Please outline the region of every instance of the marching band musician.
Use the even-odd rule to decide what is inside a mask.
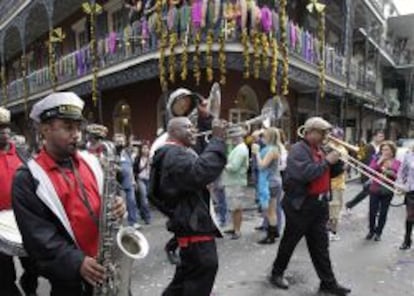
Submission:
[[[0,211],[11,209],[11,194],[13,178],[17,170],[28,158],[28,153],[15,145],[10,139],[10,111],[0,106],[0,188],[2,189],[0,195]],[[6,295],[10,296],[21,295],[15,283],[16,279],[16,274],[13,257],[0,253],[0,291]],[[26,295],[36,295],[36,290],[38,285],[37,278],[37,273],[34,265],[32,261],[29,257],[21,257],[20,260],[24,269],[24,273],[20,279],[20,284]]]
[[[98,124],[90,124],[86,127],[87,139],[88,143],[87,141],[86,147],[89,153],[94,154],[99,159],[105,156],[106,147],[105,146],[103,142],[103,141],[107,136],[108,130],[105,126]]]
[[[22,235],[24,246],[29,255],[35,259],[40,274],[51,282],[51,295],[67,296],[78,296],[91,295],[93,286],[104,281],[105,268],[96,262],[98,247],[98,227],[100,212],[101,196],[103,189],[103,173],[97,158],[90,153],[77,151],[77,145],[79,140],[84,103],[74,92],[58,92],[50,95],[35,104],[30,112],[30,118],[38,124],[45,143],[38,155],[17,171],[13,184],[13,207],[18,225]],[[125,207],[121,198],[117,197],[111,212],[118,219],[124,215]]]
[[[205,149],[199,156],[190,147],[195,144],[194,129],[190,120],[185,117],[177,117],[171,119],[168,124],[168,141],[163,147],[157,150],[153,160],[150,183],[150,194],[158,200],[158,208],[169,217],[167,225],[169,230],[174,233],[179,245],[181,263],[177,265],[174,278],[162,295],[167,296],[191,296],[196,295],[209,296],[213,287],[218,267],[218,259],[215,241],[215,237],[222,237],[215,220],[212,205],[207,185],[214,181],[221,173],[226,163],[225,145],[224,138],[225,133],[224,124],[219,120],[213,121],[213,137]]]
[[[303,236],[305,236],[309,252],[318,275],[321,281],[320,286],[320,291],[331,295],[346,296],[351,290],[338,284],[332,269],[329,253],[329,245],[327,227],[329,212],[328,204],[330,187],[330,167],[339,161],[339,153],[334,150],[325,155],[321,148],[327,133],[333,126],[321,117],[311,117],[304,123],[304,138],[292,146],[288,156],[284,182],[285,196],[283,203],[286,219],[286,225],[276,258],[274,262],[270,279],[271,283],[281,289],[289,289],[289,284],[283,276],[295,248]]]

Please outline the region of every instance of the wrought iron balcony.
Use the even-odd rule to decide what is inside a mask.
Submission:
[[[126,29],[119,33],[112,32],[108,33],[105,38],[98,40],[98,60],[100,69],[107,69],[122,62],[132,60],[152,54],[157,53],[158,49],[156,44],[151,46],[150,35],[146,36],[137,33],[133,30]],[[316,71],[320,59],[319,50],[319,42],[312,34],[288,21],[288,44],[291,60],[297,59],[307,64]],[[63,84],[86,76],[91,73],[92,67],[92,58],[90,46],[88,45],[80,49],[58,57],[56,65],[57,71],[58,84]],[[49,65],[39,65],[37,70],[31,71],[27,74],[28,94],[32,95],[52,88]],[[345,60],[343,56],[335,51],[331,46],[325,44],[325,60],[326,74],[345,81]],[[15,100],[23,98],[24,94],[24,86],[23,79],[19,78],[9,83],[7,89],[9,102]],[[239,36],[236,32],[226,40],[226,44],[237,44],[241,45]],[[178,40],[178,48],[180,48],[180,40]],[[205,43],[204,36],[201,43]],[[193,38],[190,35],[190,44]],[[169,52],[167,48],[167,57]]]

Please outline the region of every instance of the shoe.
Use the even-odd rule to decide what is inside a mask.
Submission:
[[[371,232],[367,234],[365,238],[366,240],[370,240],[374,237],[374,233]]]
[[[234,240],[238,240],[241,236],[241,234],[239,233],[234,233],[231,235],[231,239]]]
[[[266,231],[267,229],[263,226],[258,226],[254,228],[255,230],[260,231]]]
[[[234,229],[227,229],[229,230],[225,230],[224,233],[227,234],[234,234],[235,233]]]
[[[329,240],[333,242],[334,241],[339,241],[341,239],[339,235],[331,232],[329,232]]]
[[[137,230],[141,229],[142,227],[139,223],[135,223],[131,226]]]
[[[407,250],[411,248],[411,241],[409,242],[404,241],[402,245],[401,245],[399,249],[402,250]]]
[[[348,295],[351,291],[351,289],[344,287],[338,284],[330,286],[322,284],[321,283],[319,290],[319,292],[324,294],[331,295],[340,296],[344,296]]]
[[[180,263],[180,258],[176,252],[177,251],[169,250],[165,249],[167,256],[168,261],[173,265],[179,265]]]
[[[378,241],[377,242],[381,241],[381,235],[377,234],[375,234],[374,241]]]
[[[271,284],[281,289],[287,290],[289,288],[289,284],[287,280],[282,276],[274,276],[272,275],[269,280]]]

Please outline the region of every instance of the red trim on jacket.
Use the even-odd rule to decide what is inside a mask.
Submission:
[[[68,168],[61,168],[65,173],[69,182],[65,179],[56,162],[43,148],[35,160],[45,171],[48,175],[59,197],[66,212],[77,242],[81,250],[87,255],[93,257],[97,256],[99,232],[98,234],[98,228],[81,199],[82,195],[81,189],[72,170]],[[78,171],[81,180],[84,186],[91,207],[97,217],[99,217],[101,202],[97,182],[95,177],[92,171],[84,160],[77,153],[73,158],[73,162]]]
[[[309,185],[308,186],[308,195],[313,196],[318,196],[319,194],[323,194],[328,192],[330,188],[330,171],[328,166],[327,168],[323,173],[322,175],[311,181]],[[325,154],[319,147],[311,145],[311,150],[313,158],[313,160],[317,163],[321,163],[323,162],[325,158]]]

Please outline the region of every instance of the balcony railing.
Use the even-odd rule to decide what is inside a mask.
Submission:
[[[14,0],[12,1],[8,0],[4,0],[0,2],[0,24],[2,24],[13,12],[17,10],[17,8],[21,6],[26,0]]]
[[[359,65],[354,61],[351,62],[350,71],[350,87],[354,89],[357,89],[361,91],[368,92],[369,94],[377,96],[378,95],[376,91],[376,76],[372,71],[368,71],[365,73],[364,67]]]
[[[156,44],[151,47],[149,38],[143,40],[142,35],[133,30],[126,29],[118,33],[112,32],[107,34],[105,38],[98,40],[98,54],[99,68],[104,69],[120,63],[158,50]],[[319,42],[312,34],[290,22],[288,24],[288,45],[291,56],[296,58],[316,69],[319,62]],[[77,79],[91,73],[92,67],[92,60],[90,46],[88,45],[80,49],[64,55],[57,59],[57,73],[58,83],[61,84]],[[50,89],[52,87],[50,79],[49,67],[46,65],[40,69],[30,72],[27,77],[29,95]],[[325,48],[326,58],[326,74],[340,79],[345,80],[345,75],[344,68],[345,60],[343,56],[339,54],[330,46],[326,44]],[[24,88],[23,79],[20,78],[13,81],[8,84],[8,91],[9,101],[15,100],[24,96]],[[240,39],[237,33],[225,41],[228,43],[240,43]],[[281,35],[276,31],[275,36]]]

